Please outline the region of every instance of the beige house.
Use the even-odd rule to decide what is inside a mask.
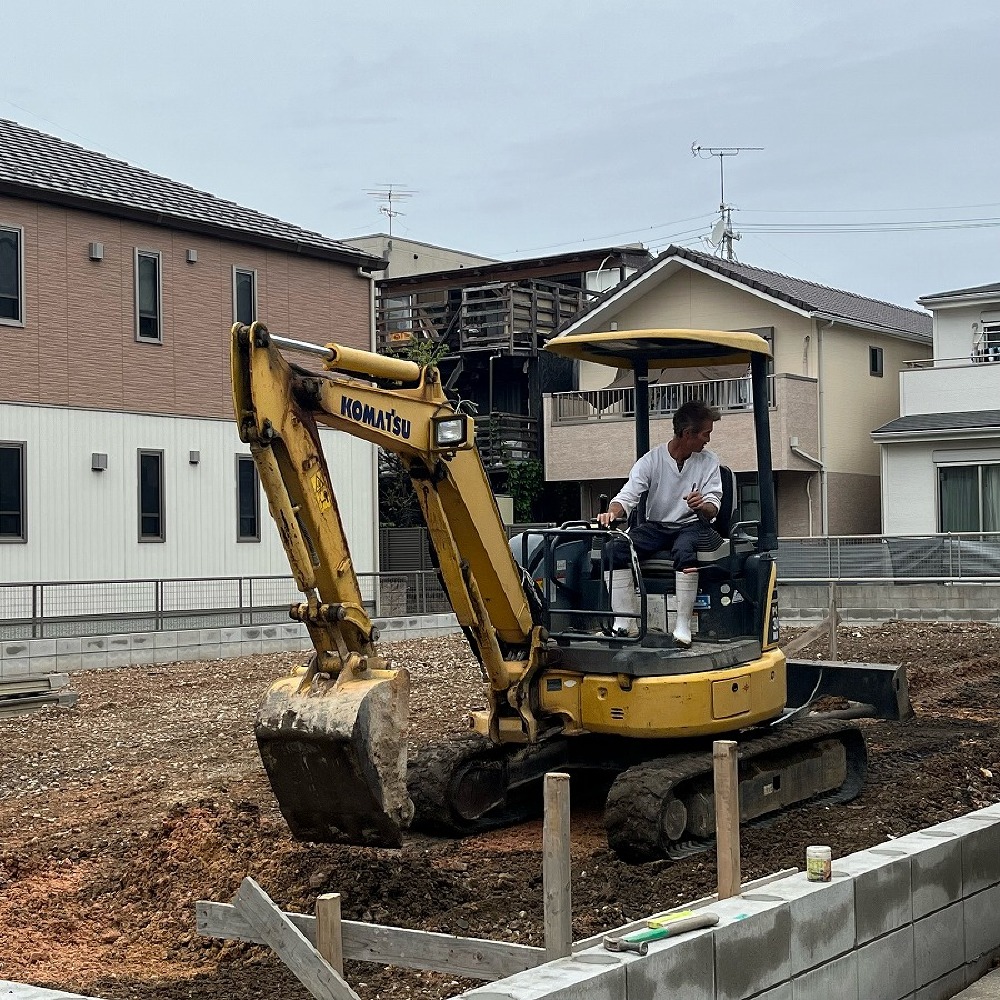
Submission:
[[[264,320],[277,332],[312,343],[340,342],[365,349],[373,347],[373,271],[383,266],[379,258],[315,233],[12,122],[0,119],[0,336],[3,358],[0,400],[0,582],[127,580],[202,577],[288,576],[287,560],[261,498],[253,461],[237,434],[230,388],[229,329],[234,321]],[[335,486],[351,493],[346,526],[359,570],[375,570],[377,555],[374,448],[324,429]]]
[[[771,441],[780,534],[784,537],[880,533],[879,451],[870,432],[899,413],[899,374],[905,363],[931,355],[931,318],[928,314],[684,248],[671,247],[653,262],[607,293],[560,331],[565,334],[628,329],[695,328],[754,331],[772,342],[774,370],[770,378]],[[635,461],[632,375],[581,362],[576,373],[577,392],[550,393],[545,400],[545,471],[547,480],[580,482],[582,513],[595,512],[601,492],[613,495]],[[711,447],[736,474],[741,516],[752,519],[756,512],[756,473],[747,383],[742,372],[705,369],[681,383],[653,378],[650,390],[651,443],[670,438],[672,412],[686,397],[701,396],[723,411]]]

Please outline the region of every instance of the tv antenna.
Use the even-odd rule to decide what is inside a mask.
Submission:
[[[365,193],[380,200],[379,211],[388,218],[388,233],[390,241],[392,237],[392,223],[394,218],[407,214],[394,207],[394,203],[410,198],[417,192],[412,191],[404,186],[392,183],[385,183],[374,189],[369,189]]]
[[[720,201],[719,208],[720,216],[707,239],[709,244],[729,260],[736,260],[732,242],[740,239],[742,235],[733,231],[731,218],[732,206],[726,203],[724,189],[724,161],[726,157],[736,156],[743,151],[760,151],[764,147],[707,147],[694,142],[691,147],[692,155],[703,158],[718,157],[720,166]]]

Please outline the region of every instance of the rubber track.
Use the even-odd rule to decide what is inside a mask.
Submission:
[[[605,810],[605,822],[609,845],[623,860],[634,863],[666,858],[678,859],[709,849],[715,839],[692,839],[662,844],[660,818],[663,803],[685,783],[713,774],[712,750],[668,756],[628,768],[616,778],[610,790]],[[739,740],[739,760],[743,762],[755,757],[780,751],[793,751],[830,736],[841,736],[847,744],[847,779],[840,789],[802,802],[847,802],[859,794],[866,774],[866,756],[863,739],[856,723],[844,721],[806,721],[767,731],[744,734]],[[748,826],[763,825],[774,820],[781,813],[774,813],[750,822]]]
[[[471,820],[456,814],[452,807],[452,791],[454,775],[467,763],[475,759],[497,762],[500,767],[504,759],[513,755],[510,747],[498,747],[477,733],[423,748],[408,760],[407,789],[414,806],[413,828],[437,835],[465,836],[522,822],[540,813],[540,798],[514,794],[504,806]],[[516,754],[530,752],[530,748],[518,747],[512,752]]]

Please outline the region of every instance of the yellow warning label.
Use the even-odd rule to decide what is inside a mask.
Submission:
[[[321,472],[318,472],[311,477],[312,485],[320,511],[325,511],[331,508],[333,504],[331,491],[329,486]]]

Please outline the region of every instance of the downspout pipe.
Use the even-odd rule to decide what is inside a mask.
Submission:
[[[835,320],[830,318],[823,327],[817,326],[817,368],[819,453],[818,466],[820,470],[821,496],[821,534],[826,537],[829,533],[828,476],[826,465],[827,452],[826,445],[826,423],[824,409],[825,402],[824,341],[824,332],[834,325]]]
[[[803,450],[795,442],[798,439],[792,439],[789,444],[789,447],[792,453],[813,465],[818,471],[822,481],[825,472],[825,468],[823,462]],[[806,492],[808,508],[808,516],[809,536],[813,537],[813,521],[811,487],[811,476],[806,482]]]

